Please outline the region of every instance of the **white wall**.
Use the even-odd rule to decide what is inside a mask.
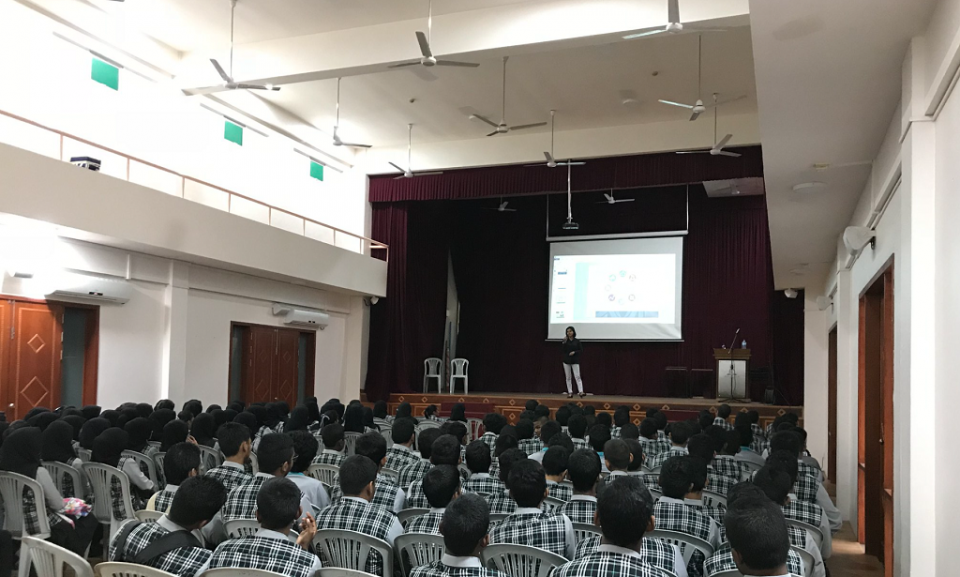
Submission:
[[[818,309],[815,291],[804,291],[804,427],[808,431],[807,448],[826,470],[828,461],[827,456],[827,389],[826,385],[827,375],[828,333],[826,329],[827,313]]]

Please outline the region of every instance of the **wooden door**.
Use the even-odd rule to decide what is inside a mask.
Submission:
[[[883,295],[881,329],[881,384],[880,407],[881,424],[880,439],[883,463],[880,496],[883,520],[883,557],[885,577],[893,577],[894,568],[893,523],[893,489],[894,440],[893,433],[894,427],[893,398],[894,376],[894,288],[893,266],[883,274]]]
[[[249,402],[271,402],[276,399],[274,395],[275,387],[274,381],[276,369],[277,329],[256,326],[251,328],[251,334],[252,354],[250,360],[250,372],[252,376],[252,389]]]
[[[255,325],[239,325],[244,327],[241,383],[242,399],[247,403],[262,402],[285,401],[292,407],[298,403],[298,393],[301,332],[297,330]],[[313,388],[313,372],[309,369],[314,359],[313,347],[308,347],[306,365],[308,369],[305,374],[306,386],[305,395],[311,395]],[[315,338],[314,333],[305,333],[310,337]]]
[[[828,341],[828,446],[827,479],[836,484],[837,452],[837,330],[835,327],[829,334]]]
[[[10,313],[10,347],[7,353],[7,382],[2,391],[9,420],[20,419],[31,409],[38,406],[54,408],[60,405],[62,326],[63,309],[60,305],[38,303],[10,302],[9,307]]]
[[[290,407],[294,407],[297,403],[299,364],[299,343],[300,335],[299,331],[278,329],[276,364],[276,373],[274,391],[274,399],[286,401]]]

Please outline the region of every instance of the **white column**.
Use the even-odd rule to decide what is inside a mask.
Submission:
[[[838,334],[837,359],[837,479],[836,495],[837,505],[844,519],[849,521],[857,532],[858,474],[858,331],[859,313],[858,296],[852,284],[852,272],[842,269],[837,276],[837,290],[834,300],[837,311],[837,330]]]
[[[804,316],[804,428],[808,433],[807,448],[825,469],[827,465],[828,387],[828,347],[827,314],[819,309],[816,300],[818,295],[815,291],[805,290]],[[814,283],[815,287],[823,283]]]
[[[187,388],[188,383],[186,371],[187,345],[188,291],[189,264],[171,260],[169,269],[170,275],[164,298],[166,309],[165,329],[163,353],[163,373],[161,381],[161,397],[173,399],[178,406],[189,398]]]
[[[361,296],[350,297],[351,304],[350,312],[347,316],[345,333],[344,356],[339,398],[343,401],[360,398],[361,377],[365,374],[366,351],[364,345],[364,333],[369,313],[368,308]]]

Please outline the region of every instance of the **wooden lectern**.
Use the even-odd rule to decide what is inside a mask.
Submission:
[[[750,401],[747,393],[749,360],[751,356],[750,349],[737,348],[733,349],[714,349],[714,355],[716,362],[717,399],[726,400]]]

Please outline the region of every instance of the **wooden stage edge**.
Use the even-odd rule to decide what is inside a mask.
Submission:
[[[565,394],[503,393],[477,394],[392,393],[388,401],[388,410],[392,415],[400,403],[407,402],[411,404],[414,416],[420,416],[425,408],[432,404],[440,408],[440,416],[446,417],[455,403],[465,403],[467,417],[482,418],[486,413],[493,412],[504,414],[510,423],[515,423],[523,409],[526,401],[533,399],[551,408],[552,412],[569,402],[573,402],[581,406],[592,405],[597,412],[613,412],[617,407],[624,405],[630,408],[631,421],[637,424],[645,418],[647,410],[654,408],[665,412],[670,420],[695,418],[703,408],[714,414],[721,403],[718,399],[693,398],[636,397],[607,395],[588,395],[582,399],[577,396],[568,400]],[[736,413],[754,410],[760,412],[760,425],[765,426],[778,416],[790,412],[797,413],[803,421],[803,406],[771,405],[755,402],[728,402],[732,410],[731,423]],[[364,394],[362,400],[367,401]]]

